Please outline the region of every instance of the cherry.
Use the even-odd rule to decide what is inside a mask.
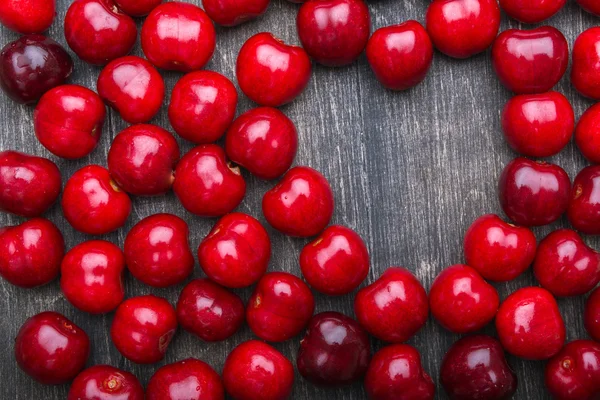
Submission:
[[[237,164],[245,168],[258,178],[269,180],[276,179],[285,173],[291,166],[297,153],[298,143],[298,135],[294,123],[283,113],[276,108],[268,107],[259,107],[246,112],[236,119],[227,131],[225,148],[228,157]]]
[[[598,3],[594,0],[576,0],[576,1],[584,10],[597,16],[600,16],[600,4]]]
[[[140,220],[127,234],[124,245],[125,258],[127,266],[132,275],[144,283],[154,287],[166,287],[183,282],[193,272],[194,258],[188,243],[189,230],[187,223],[177,216],[170,214],[156,214]]]
[[[468,266],[459,264],[444,269],[436,278],[431,287],[429,295],[430,306],[432,314],[443,327],[455,333],[467,333],[477,331],[485,326],[494,319],[499,305],[499,297],[495,288],[486,282],[476,270]]]
[[[54,224],[48,220],[41,218],[37,218],[26,221],[17,226],[5,227],[0,230],[0,275],[11,284],[25,288],[31,288],[47,284],[55,279],[60,271],[60,266],[65,250],[64,240],[62,234]]]
[[[360,324],[370,333],[377,338],[387,342],[398,343],[405,342],[417,333],[426,323],[429,311],[428,299],[424,288],[415,276],[409,271],[400,267],[390,267],[375,282],[359,291],[355,297],[354,310]]]
[[[7,44],[0,53],[0,88],[13,100],[20,103],[34,103],[47,91],[52,88],[63,84],[70,77],[73,70],[73,61],[69,55],[62,46],[53,40],[41,35],[27,35]],[[19,4],[19,2],[1,2],[0,7],[5,4]]]
[[[22,34],[41,33],[45,31],[52,25],[56,12],[56,0],[7,0],[0,2],[0,24],[18,33]]]
[[[110,61],[126,55],[132,50],[137,38],[137,28],[133,19],[119,10],[113,0],[77,0],[72,3],[67,12],[64,23],[64,34],[69,47],[76,53],[79,58],[88,63],[96,65],[105,65]]]
[[[400,24],[381,28],[375,31],[367,43],[366,54],[370,66],[378,80],[387,88],[393,90],[406,90],[419,84],[424,80],[430,68],[433,58],[433,46],[430,38],[423,26],[418,21],[410,20]]]
[[[46,158],[38,157],[12,151],[0,152],[0,199],[0,211],[11,213],[29,218],[39,216],[48,210],[54,203],[60,193],[62,185],[60,171],[54,163]]]
[[[212,22],[203,10],[196,5],[182,2],[168,2],[155,7],[143,24],[141,35],[141,43],[142,49],[149,61],[157,67],[162,69],[188,72],[200,69],[205,66],[212,57],[216,45],[215,30]]]
[[[219,375],[209,365],[202,361],[194,358],[190,358],[174,363],[165,365],[158,369],[150,379],[147,389],[146,400],[224,400],[225,396],[223,384]]]
[[[137,377],[130,373],[108,365],[96,365],[81,372],[75,379],[71,385],[67,398],[67,400],[97,399],[100,400],[144,400],[144,390]]]
[[[590,340],[576,340],[569,343],[556,355],[547,362],[545,369],[545,381],[546,387],[553,399],[562,400],[571,400],[596,399],[600,394],[600,344]]]
[[[198,249],[198,257],[200,265],[203,270],[210,279],[224,286],[232,288],[240,288],[249,286],[255,283],[264,275],[267,270],[271,254],[271,245],[269,236],[265,229],[258,220],[249,215],[241,213],[231,213],[221,218],[215,225],[210,232],[201,242]]]
[[[165,88],[163,78],[149,62],[137,56],[125,56],[112,61],[103,69],[98,78],[97,85],[99,95],[109,105],[118,111],[123,120],[132,124],[148,122],[158,113],[164,100]]]
[[[163,0],[114,0],[119,9],[125,13],[133,17],[142,17],[147,15],[154,9],[161,4]]]
[[[350,229],[339,225],[329,227],[318,237],[303,248],[300,257],[300,267],[303,275],[307,281],[315,290],[328,295],[341,295],[348,294],[359,286],[367,276],[369,271],[369,254],[367,248],[362,239],[357,233]]]
[[[83,368],[88,358],[90,345],[88,335],[80,328],[61,314],[54,312],[43,312],[27,319],[21,327],[15,340],[14,352],[17,363],[21,369],[37,381],[44,384],[62,384],[71,381]]]
[[[362,0],[307,0],[300,8],[297,15],[297,32],[303,47],[311,58],[321,64],[328,66],[341,66],[349,64],[355,61],[366,47],[370,34],[370,14],[367,4]]]
[[[510,17],[527,24],[535,24],[543,21],[553,16],[565,6],[567,0],[535,0],[531,1],[515,0],[500,0],[500,6]]]
[[[495,71],[501,83],[508,89],[518,94],[541,93],[548,91],[558,83],[566,71],[568,64],[568,44],[563,34],[554,27],[545,26],[530,30],[509,29],[501,33],[495,41],[492,50],[492,63]]]
[[[433,0],[428,8],[426,15],[426,27],[433,43],[439,51],[451,57],[458,58],[467,58],[484,51],[491,46],[498,32],[500,26],[501,14],[496,0]]]
[[[291,394],[294,378],[294,371],[291,362],[273,347],[260,341],[252,340],[243,343],[236,347],[227,357],[223,370],[223,381],[227,393],[237,400],[287,400]]]
[[[556,301],[550,292],[545,289],[536,287],[525,287],[514,292],[503,301],[496,316],[496,328],[503,347],[510,353],[518,357],[533,360],[542,360],[550,358],[559,352],[565,340],[565,326]]]
[[[248,302],[246,317],[249,326],[257,337],[267,341],[280,342],[288,340],[299,334],[307,325],[313,314],[315,306],[314,298],[308,286],[299,278],[291,274],[283,272],[274,272],[265,275],[261,278]]]
[[[177,329],[177,318],[175,310],[168,301],[163,298],[149,295],[127,298],[117,309],[112,324],[110,333],[113,342],[118,351],[126,358],[138,364],[151,364],[161,361],[164,357],[167,349]]]
[[[521,157],[513,160],[505,167],[499,181],[499,198],[501,206],[508,217],[519,225],[530,226],[537,226],[549,224],[557,220],[567,209],[569,202],[569,196],[571,185],[568,175],[560,166],[540,161],[534,161]]]
[[[108,166],[111,176],[124,191],[134,195],[156,195],[163,194],[169,191],[174,181],[174,170],[180,156],[179,146],[172,134],[158,126],[145,124],[130,126],[118,134],[113,141],[108,154]]]
[[[68,159],[77,159],[89,155],[96,147],[101,136],[106,115],[106,109],[100,97],[94,92],[84,87],[77,85],[63,85],[50,90],[43,95],[34,112],[34,123],[35,135],[43,146],[56,156]]]
[[[226,159],[225,151],[217,145],[208,144],[195,147],[183,156],[177,165],[175,172],[175,179],[173,185],[173,190],[186,210],[199,216],[212,217],[221,216],[234,210],[241,202],[245,196],[246,190],[246,183],[240,172],[239,168],[231,166]]]
[[[189,141],[200,144],[215,142],[223,135],[235,117],[238,98],[237,90],[231,81],[226,77],[216,72],[210,71],[196,71],[186,75],[177,82],[173,90],[168,111],[169,121],[179,136]]]
[[[203,7],[208,16],[216,23],[222,26],[230,27],[235,26],[256,18],[264,14],[269,6],[270,0],[247,0],[243,1],[225,0],[203,0]]]
[[[589,166],[579,172],[574,181],[567,212],[568,219],[573,228],[585,234],[591,234],[595,235],[600,234],[600,166]]]
[[[123,301],[125,293],[124,289],[123,276],[125,268],[125,259],[122,251],[115,245],[109,242],[101,240],[92,240],[80,244],[71,249],[65,256],[61,265],[61,278],[60,283],[61,289],[68,301],[80,310],[94,314],[106,313],[114,310]]]
[[[510,399],[516,391],[518,382],[517,377],[506,360],[504,350],[498,340],[487,335],[465,336],[453,344],[443,358],[440,374],[440,379],[445,391],[451,400],[476,400],[480,399],[495,400]]]
[[[309,167],[298,166],[289,170],[277,185],[265,193],[262,202],[263,214],[270,225],[284,234],[299,237],[308,237],[317,235],[324,230],[332,218],[334,207],[334,200],[331,188],[326,178],[317,171]]]
[[[241,48],[237,58],[236,74],[240,88],[252,101],[264,106],[278,107],[291,102],[302,93],[309,82],[312,68],[310,60],[306,52],[301,47],[288,45],[270,33],[263,32],[255,35],[248,39]]]
[[[245,310],[243,302],[236,294],[207,279],[195,279],[185,286],[179,297],[176,310],[179,323],[183,329],[192,333],[204,341],[210,342],[223,341],[235,334],[243,326]]]
[[[572,54],[571,82],[575,89],[582,95],[600,101],[600,27],[592,27],[579,35],[574,43]]]
[[[579,149],[586,159],[595,164],[600,164],[600,105],[596,104],[586,110],[581,116],[577,124],[575,132],[575,140]]]
[[[502,113],[502,127],[505,139],[512,149],[525,156],[539,158],[548,157],[559,153],[569,142],[573,134],[575,120],[573,109],[567,98],[558,92],[549,92],[541,94],[530,94],[518,95],[510,99],[506,104]]]
[[[68,181],[63,192],[62,205],[64,215],[68,222],[77,230],[84,233],[94,235],[102,235],[113,231],[123,226],[129,216],[131,209],[131,201],[127,194],[123,192],[111,178],[108,170],[98,165],[89,165],[75,172]]]
[[[587,331],[590,337],[596,341],[600,341],[600,288],[596,288],[591,294],[588,298],[585,305],[584,320],[584,324]]]

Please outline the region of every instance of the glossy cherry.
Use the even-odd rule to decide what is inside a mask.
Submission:
[[[291,274],[283,272],[274,272],[265,275],[261,278],[248,302],[246,317],[249,326],[256,336],[264,340],[274,342],[282,342],[290,339],[299,334],[307,325],[313,314],[315,306],[314,298],[308,286],[299,278]]]
[[[163,298],[150,295],[128,298],[118,307],[113,320],[110,333],[112,341],[119,352],[126,358],[138,364],[152,364],[162,360],[177,328],[177,319],[175,310],[168,301]]]
[[[595,235],[600,234],[600,166],[589,166],[579,172],[574,181],[567,212],[568,220],[574,228],[582,233]]]
[[[237,90],[231,81],[226,77],[216,72],[210,71],[197,71],[187,74],[178,81],[173,89],[168,111],[169,120],[176,133],[184,139],[198,144],[211,143],[220,139],[235,117],[238,98]]]
[[[599,3],[594,0],[576,0],[576,1],[584,10],[597,16],[600,16],[600,3]]]
[[[263,32],[255,35],[248,39],[241,48],[237,58],[236,71],[237,80],[241,90],[253,101],[264,106],[279,107],[292,101],[303,92],[309,81],[312,69],[310,60],[306,52],[301,47],[288,45],[270,33]]]
[[[600,344],[590,340],[576,340],[569,343],[545,365],[545,381],[546,387],[553,399],[560,400],[592,400],[600,397]]]
[[[500,0],[500,7],[512,18],[524,23],[535,24],[543,21],[553,16],[565,6],[567,0],[535,0],[531,1],[515,0]]]
[[[578,92],[584,96],[596,100],[600,100],[600,27],[592,27],[579,35],[574,43],[572,54],[571,83]]]
[[[193,358],[189,358],[181,361],[163,366],[156,371],[149,381],[146,394],[146,400],[224,400],[225,396],[223,384],[219,375],[211,366],[200,360]]]
[[[18,33],[22,34],[41,33],[47,30],[51,25],[54,19],[56,12],[56,0],[5,0],[0,3],[0,24]]]
[[[147,15],[155,8],[163,2],[163,0],[114,0],[119,9],[124,12],[124,13],[133,17],[142,17]]]
[[[596,288],[591,294],[586,301],[584,315],[584,324],[587,331],[590,337],[596,341],[600,341],[600,288]]]
[[[545,289],[537,287],[525,287],[514,292],[503,301],[497,313],[495,322],[498,335],[504,349],[515,356],[532,360],[542,360],[550,358],[559,352],[565,342],[565,326],[556,301],[550,292]]]
[[[75,379],[71,385],[67,398],[67,400],[81,400],[85,399],[104,400],[144,400],[144,391],[143,387],[137,378],[132,373],[107,365],[96,365],[82,371]]]
[[[269,6],[270,0],[246,0],[242,1],[230,0],[203,0],[202,4],[205,11],[212,20],[219,25],[228,27],[235,26],[258,17],[264,14]]]
[[[57,312],[43,312],[27,319],[21,327],[15,340],[14,350],[17,363],[22,370],[39,382],[45,384],[63,384],[72,380],[84,367],[89,355],[90,343],[87,334],[70,320]]]
[[[241,213],[231,213],[221,218],[215,225],[210,232],[201,242],[198,249],[198,257],[200,265],[203,270],[210,279],[224,286],[232,288],[240,288],[249,286],[257,282],[266,273],[271,255],[271,245],[269,236],[265,229],[258,220],[249,215]]]
[[[582,114],[577,124],[575,131],[575,141],[580,151],[586,159],[595,164],[600,164],[600,104],[594,104]]]

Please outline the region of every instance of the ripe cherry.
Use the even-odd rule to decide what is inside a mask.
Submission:
[[[575,89],[582,95],[595,100],[600,100],[600,27],[592,27],[579,35],[574,43],[572,54],[571,82]]]
[[[165,365],[158,369],[150,379],[147,389],[146,400],[224,400],[225,396],[223,384],[219,375],[214,369],[204,362],[194,358],[190,358],[174,363]]]
[[[108,365],[96,365],[82,371],[75,379],[71,385],[67,398],[67,400],[97,399],[106,400],[144,400],[144,390],[138,379],[133,374]]]
[[[0,24],[18,33],[23,34],[41,33],[47,30],[51,25],[54,19],[56,12],[56,0],[21,0],[15,1],[8,0],[0,2]]]
[[[545,365],[545,383],[547,389],[554,399],[561,400],[573,400],[592,399],[597,398],[600,394],[600,344],[590,340],[576,340],[569,343]]]
[[[600,164],[600,104],[594,104],[582,114],[577,124],[575,132],[575,140],[579,149],[586,159],[595,164]]]
[[[584,320],[584,324],[587,331],[590,337],[596,341],[600,341],[600,288],[596,288],[591,294],[588,298],[585,305]]]
[[[247,0],[243,1],[225,0],[203,0],[203,8],[210,18],[216,23],[222,26],[230,27],[235,26],[256,18],[264,14],[269,6],[270,0]]]
[[[594,0],[576,0],[576,1],[584,10],[597,16],[600,16],[600,3],[599,3]]]
[[[579,172],[574,181],[567,212],[568,220],[574,228],[582,233],[595,235],[600,234],[600,166],[589,166]]]
[[[565,6],[567,0],[536,0],[525,2],[521,0],[500,0],[500,6],[510,17],[527,24],[536,24],[545,20],[553,16]]]
[[[114,0],[119,9],[124,12],[124,13],[133,17],[142,17],[147,15],[155,8],[163,2],[163,0]]]

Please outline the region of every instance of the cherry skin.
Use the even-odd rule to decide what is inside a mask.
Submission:
[[[594,104],[582,114],[577,124],[575,131],[575,141],[580,151],[586,159],[595,164],[600,164],[600,104]]]
[[[495,400],[511,399],[517,388],[518,382],[517,377],[506,360],[504,350],[497,339],[484,335],[477,335],[462,338],[453,344],[443,358],[440,374],[440,379],[445,391],[451,400],[476,400],[480,399]]]
[[[577,3],[586,11],[597,16],[600,16],[600,3],[599,3],[594,0],[576,0]]]
[[[212,57],[216,43],[215,30],[212,22],[203,10],[196,5],[182,2],[167,2],[153,9],[143,24],[141,35],[141,43],[142,49],[148,60],[157,67],[162,69],[188,72],[200,69],[205,66]]]
[[[203,340],[209,342],[223,341],[235,334],[243,326],[245,310],[242,300],[234,293],[207,279],[195,279],[185,286],[180,295],[176,307],[178,321],[182,328]]]
[[[167,349],[177,329],[177,318],[175,310],[168,301],[163,298],[150,295],[128,298],[118,307],[113,320],[110,333],[112,341],[119,352],[126,358],[138,364],[150,364],[160,362],[164,357]]]
[[[506,215],[517,224],[525,226],[537,226],[549,224],[557,220],[567,210],[571,185],[568,175],[560,166],[540,161],[534,161],[521,157],[513,160],[505,167],[499,181],[499,197],[500,203]]]
[[[88,358],[90,345],[88,335],[80,328],[61,314],[54,312],[43,312],[27,319],[21,327],[15,340],[15,358],[20,368],[38,382],[45,384],[63,384],[72,380],[83,369]]]
[[[264,106],[278,107],[291,102],[302,93],[309,82],[312,68],[310,60],[305,50],[300,47],[288,45],[270,33],[264,32],[255,35],[248,39],[241,48],[237,58],[236,69],[236,74],[239,86],[243,93],[253,101]]]
[[[133,19],[119,10],[113,0],[76,0],[70,6],[65,17],[64,26],[64,34],[69,47],[76,53],[79,58],[88,63],[95,65],[105,65],[110,61],[126,55],[132,50],[137,38],[137,28]]]
[[[108,170],[98,165],[89,165],[75,172],[65,186],[62,199],[62,206],[64,215],[68,222],[78,231],[92,235],[102,235],[113,231],[123,226],[129,216],[131,209],[131,200],[111,178]]]
[[[400,267],[390,267],[375,282],[359,291],[355,297],[354,310],[358,321],[370,334],[383,341],[394,343],[405,342],[417,333],[426,323],[429,312],[428,298],[424,288],[415,276],[409,271]]]
[[[567,41],[563,34],[554,27],[545,26],[536,29],[526,30],[510,29],[502,32],[495,41],[492,50],[492,63],[495,71],[501,83],[509,90],[518,94],[526,94],[547,92],[558,83],[567,70],[569,50]]]
[[[195,147],[183,156],[177,165],[175,172],[175,179],[173,185],[173,190],[186,210],[198,216],[215,217],[224,215],[234,210],[241,202],[245,196],[246,190],[246,183],[240,172],[239,168],[231,166],[226,159],[225,151],[217,145],[208,144]]]
[[[289,236],[304,237],[314,236],[322,232],[329,223],[332,217],[334,208],[334,200],[331,188],[326,178],[317,171],[309,167],[298,166],[291,169],[286,173],[278,184],[263,195],[262,206],[263,214],[270,225],[281,232]]]
[[[211,143],[219,140],[234,119],[238,100],[237,90],[231,81],[226,77],[216,72],[210,71],[196,71],[186,75],[177,82],[173,90],[168,111],[169,120],[176,133],[183,138],[189,141],[200,144]]]
[[[224,286],[231,288],[241,288],[249,286],[255,283],[264,275],[267,270],[271,254],[271,243],[268,234],[259,221],[249,215],[241,213],[231,213],[221,218],[215,225],[210,232],[201,242],[198,249],[198,257],[201,268],[210,279]]]
[[[585,31],[578,36],[574,43],[572,55],[571,82],[574,88],[581,94],[586,97],[596,100],[600,100],[600,27],[594,27]]]
[[[225,396],[223,384],[219,375],[209,365],[202,361],[194,358],[189,358],[181,361],[163,366],[157,370],[151,378],[148,384],[146,396],[146,400],[224,400]]]
[[[600,394],[600,344],[590,340],[576,340],[569,343],[556,355],[547,362],[545,369],[545,383],[547,389],[554,399],[561,400],[591,400],[597,398]]]
[[[62,158],[71,159],[77,159],[89,155],[96,147],[101,136],[106,115],[106,109],[102,100],[96,93],[84,87],[77,85],[63,85],[50,90],[43,95],[34,112],[34,123],[35,135],[42,145],[55,155]]]
[[[269,6],[270,0],[247,0],[243,1],[225,0],[203,0],[203,7],[208,16],[216,23],[222,26],[230,27],[235,26],[256,18],[264,14]]]
[[[194,260],[188,241],[189,231],[187,223],[183,219],[171,214],[156,214],[145,218],[136,224],[127,234],[124,245],[125,258],[128,269],[134,277],[146,284],[155,287],[166,287],[183,282],[193,272]]]
[[[259,107],[246,112],[235,119],[227,131],[225,148],[227,155],[232,161],[246,169],[255,176],[262,179],[271,180],[281,176],[290,168],[296,156],[298,145],[298,135],[294,123],[284,114],[276,108],[268,107]]]
[[[307,0],[300,8],[297,15],[297,32],[303,47],[311,58],[318,63],[328,66],[342,66],[347,65],[355,61],[366,47],[370,34],[370,25],[371,19],[367,4],[362,0]]]
[[[142,17],[148,15],[149,13],[163,2],[163,0],[114,0],[119,9],[124,12],[124,13],[133,17]]]
[[[369,63],[377,79],[387,88],[393,90],[406,90],[419,84],[424,80],[430,68],[433,58],[433,45],[426,30],[418,21],[410,20],[400,24],[381,28],[375,31],[367,43],[366,54]]]
[[[313,314],[315,306],[314,298],[309,288],[300,278],[285,272],[274,272],[265,275],[261,278],[248,302],[246,317],[249,326],[256,336],[264,340],[274,342],[283,342],[296,336],[306,327]]]
[[[362,238],[355,231],[343,226],[335,225],[327,228],[316,239],[305,246],[300,255],[300,268],[305,279],[315,290],[328,295],[345,295],[356,289],[368,275],[370,262],[368,250]]]
[[[525,287],[514,292],[503,301],[497,313],[495,322],[498,335],[503,347],[510,353],[518,357],[531,360],[545,360],[557,354],[563,346],[565,339],[565,326],[556,301],[550,292],[545,289],[537,287]]]
[[[568,219],[573,228],[585,234],[595,235],[600,234],[600,166],[589,166],[579,172],[574,181],[567,212]]]
[[[29,218],[39,216],[48,210],[55,202],[60,193],[62,185],[60,172],[57,166],[51,161],[45,158],[33,156],[13,151],[0,152],[0,196],[0,211],[14,214]]]
[[[18,33],[23,34],[41,33],[45,31],[52,25],[56,12],[56,0],[7,0],[0,3],[0,24]]]
[[[118,134],[113,141],[108,153],[108,168],[112,177],[123,190],[133,195],[148,196],[163,194],[169,191],[174,181],[174,171],[180,156],[179,146],[172,134],[158,126],[146,124],[130,126]]]
[[[600,288],[596,288],[591,294],[588,298],[585,305],[584,320],[584,324],[587,331],[590,337],[596,341],[600,341]]]
[[[19,103],[27,104],[36,102],[48,89],[64,84],[73,72],[73,62],[70,56],[61,45],[51,39],[41,35],[27,35],[7,44],[0,53],[0,88],[13,100]]]
[[[65,251],[64,239],[57,227],[51,221],[41,218],[35,218],[16,226],[7,227],[0,229],[0,276],[12,284],[24,288],[31,288],[47,284],[52,281],[58,276],[62,259]]]
[[[256,340],[252,340],[243,343],[236,347],[227,357],[223,370],[223,381],[227,393],[237,400],[284,400],[290,397],[294,380],[294,371],[291,362],[274,348],[267,344]]]
[[[545,20],[553,16],[565,6],[567,0],[535,0],[531,1],[515,0],[500,0],[500,7],[512,18],[524,23],[531,24],[536,24]]]
[[[144,390],[138,379],[133,374],[108,365],[96,365],[82,371],[75,379],[71,385],[67,398],[67,400],[95,399],[108,400],[144,400]]]

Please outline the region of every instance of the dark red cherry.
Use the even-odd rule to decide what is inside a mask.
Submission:
[[[165,365],[158,369],[149,380],[145,400],[225,400],[225,394],[221,378],[215,370],[204,362],[194,358],[190,358],[174,363]]]
[[[242,1],[232,0],[203,0],[202,4],[205,11],[212,20],[219,25],[228,27],[235,26],[256,18],[264,14],[269,6],[270,0],[246,0]]]
[[[600,104],[594,104],[582,114],[577,124],[575,132],[575,141],[580,151],[586,159],[595,164],[600,164]]]
[[[577,3],[586,11],[597,16],[600,16],[600,3],[599,3],[595,0],[576,0]]]
[[[51,25],[56,14],[56,0],[5,0],[0,3],[0,24],[18,33],[22,34],[41,33],[47,30]]]
[[[560,400],[592,400],[600,397],[600,344],[590,340],[576,340],[569,343],[556,355],[547,362],[545,369],[545,381],[546,387],[553,399]]]
[[[596,288],[591,294],[588,298],[585,305],[584,317],[584,321],[585,327],[590,337],[596,341],[600,341],[600,288]]]
[[[82,371],[75,379],[71,385],[67,398],[67,400],[82,400],[86,399],[95,400],[144,400],[144,391],[143,387],[137,378],[133,374],[108,365],[96,365]]]
[[[527,1],[519,0],[500,0],[500,6],[510,17],[522,22],[529,24],[535,24],[543,21],[553,16],[565,6],[567,0],[531,0]]]
[[[163,0],[114,0],[119,9],[124,12],[124,13],[133,17],[142,17],[147,15],[155,8],[163,2]]]
[[[595,235],[600,234],[600,166],[589,166],[579,172],[574,181],[570,200],[568,206],[567,214],[569,221],[574,228],[582,233]]]
[[[571,82],[574,88],[581,94],[586,97],[596,100],[600,100],[600,27],[592,27],[579,35],[575,41],[573,46],[572,55]]]

